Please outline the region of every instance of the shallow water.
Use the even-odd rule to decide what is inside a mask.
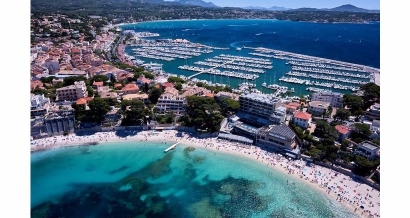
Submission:
[[[155,143],[124,142],[120,143],[107,143],[96,146],[67,148],[36,152],[31,154],[31,217],[144,217],[200,217],[356,217],[348,210],[302,181],[294,180],[286,174],[279,172],[253,160],[200,148],[190,151],[182,144],[176,150],[166,153],[162,151],[170,145]],[[287,185],[287,180],[292,180],[296,185]]]

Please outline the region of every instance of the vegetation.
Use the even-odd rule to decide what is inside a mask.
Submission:
[[[187,82],[183,79],[178,77],[171,76],[168,78],[168,82],[175,83],[180,82],[178,83],[183,83]]]
[[[144,117],[149,114],[149,110],[145,108],[145,105],[142,101],[138,100],[123,100],[121,103],[121,109],[126,112],[124,112],[124,117],[121,124],[123,126],[129,126],[142,125],[144,122]]]
[[[221,100],[217,101],[218,104],[221,108],[221,113],[226,117],[231,115],[235,113],[240,107],[239,101],[233,100],[235,99],[227,98],[222,98]]]
[[[355,159],[356,167],[354,168],[352,172],[358,175],[364,176],[368,176],[373,171],[380,165],[380,161],[378,160],[374,160],[370,161],[365,158],[358,155],[357,155]]]
[[[343,121],[348,119],[351,114],[349,110],[342,108],[338,109],[337,110],[335,116],[334,114],[334,119],[341,120]]]
[[[365,124],[359,123],[355,123],[352,127],[352,131],[350,137],[354,142],[359,143],[360,143],[368,139],[372,132],[371,131],[369,126]]]
[[[187,99],[187,114],[181,118],[182,125],[191,127],[195,127],[197,130],[209,132],[214,132],[219,131],[221,121],[225,118],[220,112],[221,108],[217,103],[214,98],[210,98],[194,96],[188,96]]]
[[[216,94],[217,93],[221,91],[229,92],[232,93],[232,88],[228,86],[210,86],[202,82],[198,82],[195,84],[199,87],[203,87],[207,89]]]
[[[53,1],[41,0],[33,0],[31,3],[31,13],[38,14],[48,14],[57,11],[61,13],[67,14],[74,18],[82,17],[86,17],[90,15],[98,15],[106,17],[108,21],[114,22],[137,21],[163,20],[182,19],[225,19],[248,18],[273,19],[299,21],[332,22],[348,22],[361,23],[371,21],[380,21],[380,13],[347,12],[321,11],[257,11],[238,8],[207,8],[196,6],[181,5],[173,2],[168,2],[153,0],[143,1],[145,2],[162,3],[160,4],[152,4],[140,3],[140,1],[129,1],[119,0],[114,2],[107,0],[91,0],[86,2],[79,0],[64,1],[62,0]],[[103,24],[105,20],[101,20],[98,24]],[[88,30],[85,26],[84,31]]]
[[[149,97],[148,97],[149,99],[152,104],[156,104],[158,101],[158,100],[162,93],[162,89],[154,87],[153,87],[149,93]]]
[[[351,113],[351,114],[356,116],[364,114],[364,111],[368,108],[375,103],[380,103],[380,86],[374,83],[368,83],[360,86],[360,90],[363,91],[363,96],[360,96],[352,94],[348,94],[344,95],[344,105],[348,107]]]

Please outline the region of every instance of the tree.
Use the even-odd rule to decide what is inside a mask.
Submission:
[[[63,82],[64,86],[74,85],[73,84],[75,83],[73,82],[81,81],[85,81],[85,84],[88,85],[89,85],[89,81],[83,76],[70,76],[65,78],[64,78]]]
[[[346,94],[345,96],[344,94],[344,105],[348,106],[350,109],[352,114],[357,115],[363,114],[363,110],[364,102],[362,97],[355,95],[350,94]]]
[[[147,93],[148,93],[149,89],[149,87],[148,83],[144,83],[144,92]]]
[[[109,79],[107,76],[103,75],[96,75],[92,78],[92,82],[104,82],[105,85]]]
[[[175,87],[177,90],[181,91],[183,87],[182,88],[182,83],[180,82],[176,82]]]
[[[132,99],[134,100],[125,100],[121,103],[121,107],[125,112],[125,117],[123,120],[121,125],[126,126],[134,125],[138,125],[142,124],[143,120],[143,119],[149,112],[147,113],[145,109],[145,104],[140,100]],[[129,110],[125,110],[127,106],[129,106]]]
[[[158,100],[162,93],[162,90],[159,88],[154,87],[149,93],[149,97],[148,97],[150,101],[154,104],[155,104],[159,101]]]
[[[168,82],[177,83],[175,82],[185,83],[185,80],[181,78],[172,76],[171,75],[168,79]]]
[[[198,129],[205,130],[209,132],[214,132],[219,131],[221,122],[224,118],[220,113],[221,108],[216,102],[214,98],[201,97],[195,96],[188,96],[187,99],[187,115],[186,119],[192,119],[190,125],[194,126]],[[187,120],[182,120],[185,122]]]
[[[335,119],[338,119],[344,121],[342,120],[347,120],[351,114],[349,110],[343,108],[339,108],[338,110],[337,108],[336,114],[334,116]]]
[[[235,99],[227,98],[222,98],[218,103],[221,108],[221,110],[226,116],[236,112],[240,107],[239,101],[233,100]]]
[[[360,90],[363,90],[364,92],[363,98],[365,102],[371,102],[371,103],[375,102],[379,102],[380,100],[380,86],[379,86],[376,84],[371,82],[360,86]]]
[[[47,76],[49,77],[44,77],[40,78],[40,81],[44,83],[52,83],[52,80],[56,78],[55,76]]]
[[[333,145],[335,140],[339,137],[338,136],[337,130],[326,121],[322,120],[317,120],[316,123],[316,127],[314,133],[317,136],[323,138],[323,140],[322,142],[326,145]]]
[[[365,124],[360,123],[356,123],[352,125],[352,132],[350,136],[354,142],[359,143],[363,141],[368,139],[368,138],[371,134],[372,133],[369,126]]]
[[[372,170],[375,170],[380,163],[378,160],[370,161],[365,158],[358,155],[356,155],[355,162],[357,164],[355,168],[353,170],[354,173],[359,175],[362,176],[366,176],[370,174]]]
[[[92,87],[90,86],[87,87],[88,96],[94,96],[94,91]]]
[[[94,98],[94,99],[90,101],[88,105],[90,109],[91,113],[91,115],[94,121],[97,122],[101,123],[102,120],[104,116],[109,110],[109,106],[107,103],[107,102],[100,98]]]

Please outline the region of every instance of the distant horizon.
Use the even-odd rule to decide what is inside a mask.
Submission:
[[[380,0],[357,0],[351,1],[353,0],[348,1],[344,0],[335,0],[331,1],[325,0],[317,0],[308,2],[296,0],[277,0],[273,1],[259,0],[247,1],[249,0],[234,0],[236,1],[228,0],[202,0],[205,2],[211,2],[216,5],[222,7],[249,7],[251,6],[256,7],[260,7],[269,8],[274,6],[277,7],[281,7],[293,9],[304,8],[315,8],[319,9],[326,8],[333,8],[349,4],[354,6],[360,8],[371,10],[380,10]],[[164,0],[167,1],[176,1],[174,0]]]

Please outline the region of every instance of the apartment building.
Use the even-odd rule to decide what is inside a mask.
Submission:
[[[75,84],[57,89],[56,90],[56,101],[65,101],[63,100],[72,101],[76,101],[77,99],[87,97],[88,93],[87,92],[86,85],[84,81],[78,81],[73,83]]]

